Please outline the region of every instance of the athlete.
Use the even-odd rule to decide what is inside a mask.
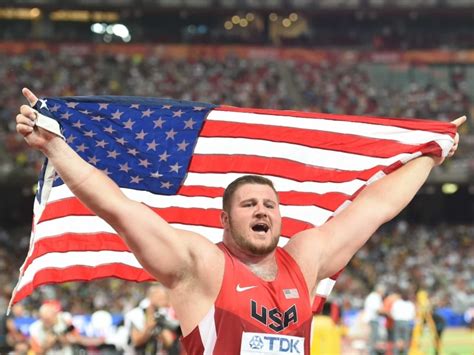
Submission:
[[[216,245],[201,235],[174,228],[144,204],[128,199],[114,182],[99,170],[79,157],[63,139],[35,125],[36,113],[30,106],[22,105],[16,118],[18,131],[30,146],[43,152],[72,192],[90,209],[110,224],[124,240],[144,268],[169,289],[171,302],[181,325],[186,349],[189,354],[247,354],[266,353],[309,354],[310,339],[311,305],[318,282],[335,274],[343,268],[380,225],[392,219],[406,206],[425,181],[433,167],[442,163],[443,158],[425,156],[416,159],[367,187],[347,208],[322,226],[296,233],[283,248],[277,247],[282,223],[278,195],[271,181],[257,176],[246,176],[238,179],[229,185],[224,194],[221,221],[223,228],[223,241]],[[28,89],[22,90],[31,107],[38,101],[37,97]],[[455,143],[449,154],[453,155],[460,139],[456,134]],[[464,117],[452,122],[458,127],[464,122]]]

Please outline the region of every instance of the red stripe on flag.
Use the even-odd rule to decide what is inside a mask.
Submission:
[[[220,221],[220,217],[221,209],[182,208],[178,207],[160,208],[155,208],[149,207],[156,213],[166,220],[169,223],[175,223],[189,225],[217,228],[222,228]],[[76,216],[95,216],[90,211],[75,198],[71,198],[49,203],[45,209],[38,224],[59,218],[73,215]],[[312,226],[310,223],[291,218],[283,217],[282,222],[282,230],[281,235],[285,237],[290,237],[295,233],[308,228],[308,226]]]
[[[324,297],[317,295],[319,296],[315,296],[314,301],[313,299],[312,310],[313,314],[321,313],[322,310],[325,302],[326,301],[326,297]]]
[[[61,269],[53,268],[39,270],[35,275],[33,281],[20,288],[13,299],[13,304],[28,296],[33,293],[34,289],[42,285],[54,283],[77,281],[88,281],[101,278],[112,277],[118,278],[129,281],[141,282],[150,281],[155,281],[155,279],[142,268],[138,268],[118,263],[103,265],[93,267],[81,266],[75,266]],[[71,275],[74,275],[74,279],[71,279]]]
[[[96,215],[82,203],[81,203],[79,199],[75,197],[66,198],[48,203],[42,213],[37,225],[43,222],[62,217],[69,216],[91,216]]]
[[[417,151],[417,146],[405,144],[391,140],[384,140],[348,134],[338,133],[308,129],[295,128],[258,124],[240,123],[220,121],[206,121],[203,126],[200,137],[224,137],[241,138],[258,139],[282,143],[287,143],[339,152],[343,152],[374,157],[385,158],[395,155],[402,151],[409,153]]]
[[[317,167],[288,160],[279,158],[269,158],[254,156],[228,155],[199,155],[195,154],[192,159],[188,171],[198,173],[239,173],[258,174],[286,178],[300,182],[308,181],[317,182],[347,182],[355,179],[368,180],[377,172],[386,168],[379,165],[369,169],[360,171],[343,171]]]
[[[114,251],[129,251],[128,247],[122,239],[117,234],[105,233],[77,234],[75,233],[64,233],[64,234],[49,237],[41,239],[35,242],[33,252],[27,258],[22,268],[26,270],[34,259],[46,254],[53,252],[84,251],[101,251],[105,250]]]
[[[285,192],[278,192],[281,205],[306,206],[316,206],[331,211],[335,211],[348,197],[348,195],[342,193],[334,192],[319,194],[307,192],[291,191]],[[223,196],[224,188],[216,188],[201,186],[182,186],[178,192],[179,195],[186,196],[203,196],[213,198],[219,198]]]

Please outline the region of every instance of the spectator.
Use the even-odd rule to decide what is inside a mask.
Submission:
[[[391,315],[394,321],[394,348],[393,355],[407,355],[409,350],[412,331],[414,322],[416,315],[415,303],[411,299],[410,294],[408,290],[402,290],[400,293],[400,298],[394,301],[391,311]]]
[[[393,305],[396,300],[400,299],[400,294],[397,292],[392,292],[387,294],[383,301],[382,312],[381,312],[385,318],[385,326],[387,333],[387,348],[392,348],[394,343],[394,320],[392,316],[391,312]]]
[[[341,354],[341,330],[332,316],[333,310],[333,302],[327,301],[324,305],[321,314],[315,314],[313,318],[311,349],[311,354],[314,355],[337,354]]]
[[[370,324],[370,330],[368,346],[370,355],[376,355],[382,352],[384,347],[383,344],[382,331],[381,316],[380,312],[382,311],[383,302],[383,298],[385,294],[386,290],[385,286],[379,283],[375,288],[366,298],[364,304],[364,313],[366,321]]]
[[[140,302],[139,306],[133,309],[125,315],[125,326],[129,329],[130,339],[129,338],[130,347],[129,354],[144,355],[152,354],[161,355],[175,355],[179,354],[179,343],[178,339],[179,333],[179,323],[171,317],[173,313],[169,303],[169,298],[167,290],[161,284],[155,284],[148,289],[146,298]]]
[[[30,343],[32,351],[39,354],[55,355],[58,354],[64,355],[73,354],[75,349],[79,347],[98,346],[103,343],[102,339],[88,338],[81,336],[73,325],[69,314],[59,310],[58,304],[52,303],[44,303],[39,310],[39,319],[30,326]]]

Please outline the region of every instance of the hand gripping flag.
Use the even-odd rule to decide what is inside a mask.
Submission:
[[[37,124],[61,135],[81,156],[113,179],[128,197],[145,203],[175,227],[195,231],[215,242],[221,241],[222,233],[219,216],[224,188],[237,177],[246,174],[264,175],[272,179],[280,195],[283,223],[281,245],[297,232],[323,223],[347,206],[364,187],[422,154],[446,155],[452,145],[456,129],[453,124],[424,120],[365,117],[219,106],[202,103],[149,98],[104,96],[51,98],[40,100],[35,107],[42,115]],[[29,252],[20,270],[20,276],[12,298],[12,304],[31,294],[37,287],[44,284],[112,277],[135,281],[149,281],[154,280],[141,266],[122,240],[110,226],[90,211],[75,197],[46,160],[40,177],[34,205],[34,217]],[[314,304],[317,309],[330,292],[336,279],[336,275],[321,282],[316,289],[320,299]]]

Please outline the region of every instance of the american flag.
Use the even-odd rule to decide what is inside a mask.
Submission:
[[[452,124],[425,120],[364,117],[290,111],[240,108],[193,102],[151,98],[102,96],[94,97],[42,98],[35,107],[45,117],[47,124],[58,122],[66,141],[85,159],[113,179],[127,196],[150,206],[173,226],[198,232],[214,242],[220,241],[222,236],[219,217],[224,189],[234,179],[245,174],[257,174],[271,178],[280,194],[283,223],[281,245],[297,232],[312,226],[319,226],[347,206],[361,189],[412,159],[424,154],[447,154],[453,142],[455,128]],[[153,279],[141,266],[122,240],[110,226],[90,211],[75,197],[46,160],[39,180],[38,191],[34,204],[34,217],[29,252],[20,271],[20,277],[12,298],[12,305],[31,294],[37,287],[44,284],[112,277],[136,281],[149,281]],[[323,299],[330,293],[336,276],[322,281],[316,291]]]
[[[284,289],[283,292],[286,299],[295,299],[299,298],[299,293],[297,289],[295,288],[291,289]]]

